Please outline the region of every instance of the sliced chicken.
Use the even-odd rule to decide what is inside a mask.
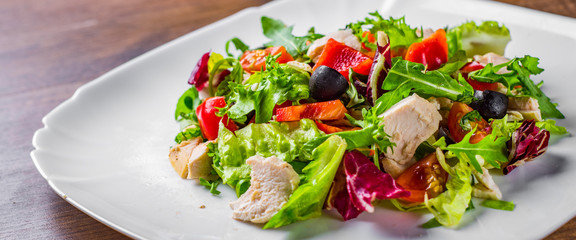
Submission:
[[[515,120],[523,120],[525,119],[530,120],[541,121],[543,120],[541,114],[538,101],[534,98],[528,97],[510,97],[508,107],[508,114],[512,116],[518,116],[519,113],[522,118],[520,119],[512,119]]]
[[[357,37],[353,34],[351,28],[346,30],[342,30],[334,32],[328,34],[323,37],[316,40],[311,44],[307,52],[307,54],[312,60],[315,64],[317,62],[327,42],[331,38],[342,43],[359,51],[361,50],[362,46]]]
[[[188,166],[188,174],[187,178],[192,179],[203,178],[207,180],[214,180],[218,178],[218,175],[212,173],[213,168],[212,165],[212,159],[208,155],[208,144],[211,142],[203,142],[194,148],[190,156]]]
[[[392,149],[389,148],[381,161],[384,169],[395,178],[407,168],[414,163],[413,155],[420,144],[434,134],[438,129],[440,120],[442,118],[435,105],[422,98],[415,94],[404,99],[397,103],[381,115],[384,125],[384,130],[390,137],[392,142],[396,144]]]
[[[230,203],[233,213],[233,218],[239,220],[257,223],[266,223],[277,213],[288,200],[290,196],[298,186],[299,182],[299,176],[293,169],[291,165],[274,156],[266,158],[257,155],[249,158],[246,162],[252,167],[251,175],[250,188],[237,200]]]
[[[190,157],[194,149],[202,142],[202,138],[195,138],[189,140],[183,141],[179,144],[172,147],[169,152],[169,158],[172,165],[175,171],[183,178],[188,178],[188,165]]]

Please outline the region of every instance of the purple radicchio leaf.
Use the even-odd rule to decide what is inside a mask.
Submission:
[[[204,54],[196,64],[195,68],[194,68],[188,81],[189,85],[194,85],[198,91],[201,91],[207,85],[209,78],[208,63],[210,56],[210,51]]]
[[[368,78],[366,93],[367,100],[371,103],[375,103],[376,99],[383,94],[384,94],[384,90],[382,88],[383,82],[387,75],[388,71],[391,67],[391,60],[390,41],[388,35],[381,31],[377,32],[377,48]]]
[[[522,165],[526,162],[530,161],[543,154],[547,149],[550,136],[550,132],[544,129],[541,129],[536,126],[534,120],[526,120],[521,125],[512,135],[511,144],[511,148],[508,162],[503,169],[503,173],[507,174],[517,167]]]
[[[391,199],[403,197],[407,197],[411,194],[399,186],[390,175],[379,170],[370,159],[358,151],[352,151],[346,153],[343,160],[343,171],[345,175],[346,183],[345,185],[340,182],[340,187],[332,190],[337,190],[332,200],[332,204],[342,216],[346,220],[355,218],[363,211],[371,212],[375,211],[372,202],[376,199]]]

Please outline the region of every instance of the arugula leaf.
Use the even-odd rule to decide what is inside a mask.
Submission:
[[[247,45],[237,37],[234,37],[226,42],[225,46],[225,50],[227,54],[229,57],[233,57],[233,55],[234,54],[230,53],[230,44],[233,44],[236,49],[237,50],[241,52],[241,54],[248,50],[249,50],[249,46]]]
[[[421,39],[416,33],[417,28],[413,28],[406,24],[405,17],[384,19],[377,10],[374,12],[369,14],[373,18],[367,17],[363,20],[358,21],[354,23],[349,23],[345,28],[351,29],[361,42],[367,47],[373,50],[376,50],[376,45],[368,40],[368,36],[363,35],[365,31],[370,31],[373,35],[378,31],[384,31],[390,38],[391,49],[396,49],[402,47],[408,48],[412,43],[421,41]]]
[[[473,144],[469,142],[470,139],[475,130],[468,133],[459,143],[452,144],[445,147],[445,150],[448,150],[454,154],[460,159],[465,158],[478,172],[482,172],[481,166],[484,165],[478,161],[477,157],[479,157],[494,167],[500,169],[500,163],[508,162],[506,144],[510,137],[497,136],[494,134],[490,134],[483,138],[480,142]]]
[[[202,137],[202,133],[200,127],[196,126],[194,127],[188,127],[183,130],[177,134],[177,135],[175,138],[175,142],[179,144],[183,141],[194,138],[198,137]]]
[[[210,194],[211,193],[214,195],[219,195],[221,192],[217,190],[217,188],[220,183],[221,182],[217,180],[215,181],[210,181],[203,178],[199,178],[199,183],[204,186],[205,186],[206,189],[210,190]]]
[[[515,205],[514,203],[509,201],[495,200],[488,199],[482,202],[482,206],[486,207],[500,210],[513,211],[515,207]]]
[[[282,21],[264,16],[261,19],[263,34],[271,40],[270,42],[263,44],[267,47],[276,46],[284,46],[289,54],[295,59],[303,57],[308,49],[307,41],[312,41],[322,36],[315,33],[313,28],[310,29],[307,36],[299,37],[292,35],[293,26],[286,26]]]
[[[448,98],[454,101],[466,102],[470,102],[473,97],[474,92],[473,88],[462,79],[458,81],[454,79],[449,75],[441,71],[436,70],[432,71],[425,71],[425,66],[419,63],[415,63],[408,61],[396,58],[393,67],[389,70],[388,75],[384,81],[382,88],[389,91],[396,90],[400,93],[391,93],[387,95],[394,95],[393,100],[399,100],[411,93],[417,93],[424,97],[431,96]],[[389,96],[385,98],[390,98]]]
[[[551,102],[550,98],[543,93],[540,88],[541,83],[537,85],[530,78],[530,76],[539,74],[544,70],[538,66],[540,59],[527,55],[522,58],[515,58],[506,63],[494,66],[490,63],[483,69],[470,73],[469,76],[472,79],[483,82],[499,82],[508,87],[508,94],[517,86],[521,86],[521,93],[518,97],[527,96],[535,98],[538,101],[540,110],[543,118],[558,118],[562,119],[566,117],[557,109],[556,104]],[[497,71],[504,67],[510,72],[502,74],[498,74]]]
[[[195,87],[191,87],[186,91],[182,94],[177,103],[175,114],[175,120],[178,121],[187,120],[191,120],[197,123],[197,117],[195,111],[197,107],[203,102],[199,97],[199,93]]]
[[[327,196],[337,171],[346,149],[346,142],[341,138],[337,136],[331,136],[313,151],[313,161],[303,169],[304,176],[304,182],[297,188],[284,205],[280,211],[275,214],[263,228],[265,229],[272,228],[277,228],[294,222],[308,219],[320,216]]]

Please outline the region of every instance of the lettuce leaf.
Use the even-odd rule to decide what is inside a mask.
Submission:
[[[507,150],[506,144],[509,139],[509,137],[498,136],[494,134],[490,134],[485,137],[479,142],[475,144],[470,143],[469,140],[475,131],[474,130],[467,133],[461,142],[449,145],[445,149],[451,152],[461,159],[463,158],[469,161],[472,166],[479,172],[482,172],[481,166],[483,166],[483,161],[484,161],[494,167],[499,169],[501,164],[508,161]],[[482,159],[479,163],[479,156]]]
[[[274,46],[284,46],[289,54],[295,59],[303,57],[308,49],[307,43],[323,36],[315,33],[313,28],[309,30],[308,35],[299,37],[292,35],[293,26],[287,26],[280,20],[274,19],[264,16],[261,19],[263,34],[271,40],[270,42],[263,44],[267,47]]]
[[[511,39],[509,30],[506,26],[502,25],[495,21],[486,21],[478,25],[473,21],[471,21],[447,30],[447,39],[449,52],[449,56],[453,56],[457,51],[461,50],[465,51],[467,57],[472,57],[475,55],[483,55],[489,52],[493,52],[500,55],[504,55],[504,51],[508,43]]]
[[[303,169],[304,176],[304,180],[291,196],[279,212],[274,215],[264,227],[264,229],[271,228],[277,228],[294,222],[308,219],[320,216],[322,213],[322,209],[329,190],[346,149],[346,142],[341,138],[337,136],[331,136],[323,143],[318,146],[313,152],[313,161]]]
[[[447,170],[451,175],[446,184],[447,190],[435,198],[431,199],[425,201],[425,205],[434,216],[439,223],[445,226],[454,226],[459,223],[471,200],[472,187],[471,184],[471,172],[472,170],[464,159],[459,158],[459,162],[451,169]]]
[[[309,89],[308,84],[310,76],[307,72],[300,71],[294,68],[289,67],[284,64],[277,64],[274,57],[267,57],[266,70],[252,75],[244,84],[230,83],[231,92],[226,98],[229,108],[225,111],[231,119],[241,122],[246,122],[246,115],[252,111],[255,111],[255,123],[265,123],[270,121],[273,115],[273,111],[274,107],[287,101],[298,102],[298,101],[309,97]]]
[[[284,161],[289,162],[299,159],[300,161],[311,160],[311,156],[308,156],[302,153],[301,146],[307,142],[322,136],[323,134],[311,119],[303,119],[298,122],[284,123],[272,122],[269,124],[251,124],[233,133],[226,128],[221,123],[218,134],[217,153],[218,157],[213,159],[213,167],[221,178],[224,184],[227,184],[236,189],[238,196],[242,195],[249,185],[251,167],[245,163],[248,158],[257,154],[266,157],[275,156]]]

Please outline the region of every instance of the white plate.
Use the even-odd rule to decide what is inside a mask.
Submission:
[[[263,15],[279,18],[289,25],[296,25],[295,33],[302,34],[313,25],[319,33],[325,33],[345,26],[348,22],[364,18],[370,12],[379,9],[383,16],[406,16],[409,24],[439,28],[448,25],[456,25],[468,20],[496,20],[506,23],[511,30],[512,39],[505,56],[512,57],[527,54],[540,57],[546,71],[535,79],[546,79],[545,90],[570,120],[576,117],[576,105],[572,104],[574,95],[576,70],[572,58],[576,56],[575,39],[576,22],[572,19],[486,1],[379,1],[338,1],[328,0],[312,1],[297,0],[293,1],[276,1],[261,7],[248,9],[168,43],[121,66],[80,88],[73,97],[56,108],[43,119],[45,127],[36,132],[33,142],[36,149],[31,154],[36,166],[56,192],[76,207],[109,226],[132,237],[151,239],[213,239],[228,238],[239,239],[302,238],[313,237],[331,239],[335,237],[366,239],[374,238],[471,239],[519,239],[542,238],[572,218],[576,212],[576,191],[575,138],[563,138],[551,146],[545,156],[516,170],[504,178],[499,178],[506,200],[514,201],[517,207],[513,212],[479,209],[468,215],[468,223],[458,229],[437,228],[428,231],[417,227],[430,217],[379,208],[375,214],[364,213],[358,218],[344,223],[333,215],[298,223],[276,230],[261,230],[259,226],[232,220],[228,202],[236,197],[228,187],[221,186],[222,196],[215,197],[202,187],[189,180],[182,180],[173,171],[166,156],[179,128],[172,115],[178,98],[187,88],[187,78],[197,59],[208,50],[224,53],[224,42],[236,35],[255,48],[266,40],[262,34],[259,19]],[[573,121],[564,120],[559,123],[576,133]]]

